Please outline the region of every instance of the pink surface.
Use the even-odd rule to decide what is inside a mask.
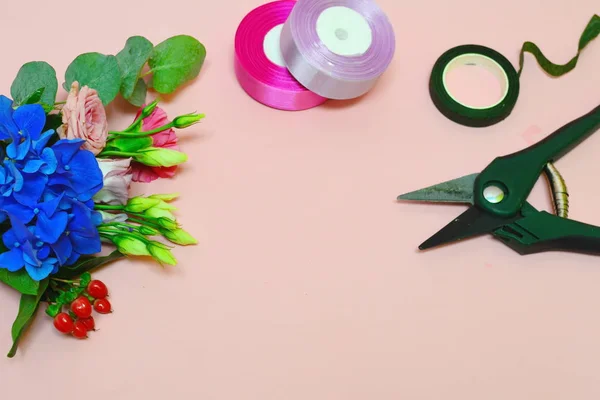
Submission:
[[[359,101],[332,103],[300,113],[279,112],[252,101],[237,84],[233,69],[233,41],[238,22],[260,1],[206,2],[183,0],[133,2],[112,0],[95,3],[67,0],[60,3],[39,0],[10,2],[0,15],[3,34],[0,88],[6,94],[19,67],[29,60],[47,60],[63,75],[69,61],[86,51],[118,52],[129,35],[143,34],[156,43],[178,33],[192,34],[205,44],[209,55],[201,76],[165,106],[171,116],[197,110],[208,115],[202,124],[184,131],[180,145],[192,158],[175,179],[137,186],[138,192],[181,192],[178,216],[201,244],[175,251],[181,265],[164,270],[148,262],[121,262],[97,273],[110,286],[115,313],[98,319],[99,330],[87,342],[75,341],[55,333],[48,318],[38,317],[14,359],[0,358],[1,399],[100,399],[365,400],[450,400],[597,400],[600,396],[600,258],[575,254],[548,253],[523,257],[487,236],[420,254],[416,246],[460,213],[464,207],[396,203],[397,194],[482,169],[495,156],[518,150],[598,105],[600,85],[600,41],[590,43],[572,74],[552,80],[527,56],[518,105],[507,120],[489,128],[475,130],[454,124],[438,113],[428,97],[427,83],[432,65],[442,52],[455,45],[473,42],[496,48],[517,65],[519,47],[525,39],[535,41],[553,61],[566,62],[574,55],[581,31],[594,13],[600,12],[597,1],[493,2],[470,0],[408,2],[380,0],[396,31],[399,46],[391,67],[374,90]],[[557,164],[571,189],[571,218],[600,225],[597,154],[600,149],[600,134],[589,139]],[[3,287],[0,291],[0,350],[9,351],[10,328],[18,306],[18,294]],[[126,126],[136,111],[111,109],[113,126]],[[540,207],[549,207],[544,181],[540,181],[531,201]]]

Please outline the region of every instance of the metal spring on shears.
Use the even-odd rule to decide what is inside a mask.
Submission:
[[[567,187],[564,179],[556,168],[552,163],[547,163],[544,169],[546,175],[550,186],[552,195],[555,214],[560,217],[567,218],[569,210],[569,196]]]

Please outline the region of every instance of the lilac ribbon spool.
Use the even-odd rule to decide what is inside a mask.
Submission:
[[[302,86],[290,73],[287,69],[281,55],[280,42],[280,33],[296,2],[292,0],[278,0],[259,6],[246,15],[241,22],[236,32],[235,39],[235,72],[239,83],[248,95],[260,103],[276,109],[291,111],[305,110],[323,104],[327,99],[322,97]]]
[[[393,29],[387,17],[376,3],[369,0],[298,0],[282,29],[280,40],[283,59],[290,73],[304,86],[313,92],[326,98],[342,100],[360,97],[371,89],[390,64],[395,51],[395,38]]]

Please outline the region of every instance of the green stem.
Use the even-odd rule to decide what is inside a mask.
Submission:
[[[173,121],[167,124],[149,131],[137,132],[110,131],[109,136],[114,136],[133,137],[140,137],[152,135],[158,133],[165,131],[174,127]],[[109,141],[111,138],[109,137]]]
[[[147,76],[148,76],[153,73],[153,71],[151,68],[149,71],[145,72],[145,73],[140,75],[139,78],[143,78]]]
[[[143,242],[147,245],[149,243],[148,239],[144,236],[140,234],[136,234],[125,231],[120,230],[106,229],[99,228],[98,231],[101,234],[117,234],[123,236],[128,236],[134,238]],[[111,239],[112,236],[107,237]]]
[[[94,207],[97,210],[123,210],[124,206],[120,205],[111,205],[95,204]]]
[[[102,157],[106,156],[123,157],[134,157],[138,154],[130,152],[110,151],[104,151],[102,152],[98,155]]]
[[[52,282],[53,281],[60,282],[70,284],[75,284],[76,282],[71,280],[67,280],[56,278],[50,278]]]

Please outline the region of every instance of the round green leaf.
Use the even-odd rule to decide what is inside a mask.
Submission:
[[[108,104],[118,95],[121,85],[121,73],[116,57],[112,55],[105,55],[93,52],[91,53],[85,53],[77,57],[68,67],[65,74],[65,81],[64,86],[65,90],[69,91],[73,82],[77,81],[82,87],[87,86],[96,90],[104,105]]]
[[[153,74],[152,83],[154,89],[158,92],[164,94],[168,94],[174,92],[177,88],[198,76],[206,57],[206,50],[203,44],[191,36],[184,35],[180,35],[169,38],[156,46],[148,62]]]
[[[10,89],[13,100],[16,105],[21,105],[37,97],[37,93],[42,93],[36,101],[47,105],[54,105],[58,88],[58,82],[54,68],[47,63],[40,61],[25,63],[18,72],[12,84]]]
[[[141,36],[133,36],[128,39],[124,48],[116,56],[121,72],[122,77],[121,94],[125,99],[129,99],[134,94],[140,73],[153,51],[153,44],[148,40]]]

